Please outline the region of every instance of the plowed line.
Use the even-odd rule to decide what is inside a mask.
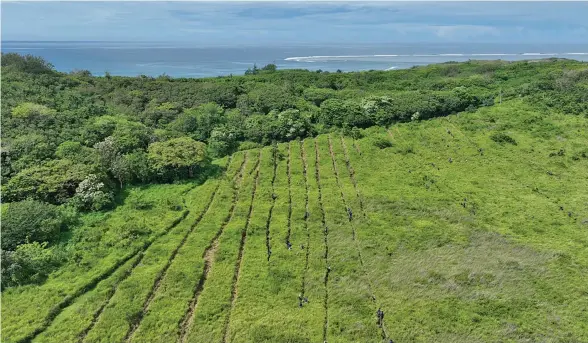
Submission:
[[[275,143],[272,151],[273,171],[273,175],[271,183],[272,193],[272,199],[266,224],[266,239],[267,259],[269,263],[271,256],[271,248],[270,235],[271,237],[270,228],[270,224],[274,207],[276,201],[275,188],[274,186],[276,177],[277,161],[277,143]]]
[[[116,291],[118,285],[128,277],[136,266],[141,262],[144,256],[144,253],[140,253],[140,255],[132,265],[130,269],[122,275],[120,279],[113,285],[107,295],[107,298],[100,307],[94,314],[91,322],[79,335],[80,338],[78,342],[83,342],[88,334],[93,328],[98,321],[102,313],[108,304],[109,304],[110,300]]]
[[[182,216],[178,218],[162,232],[146,243],[136,251],[128,255],[115,264],[110,268],[100,275],[91,280],[88,284],[84,285],[70,296],[65,297],[62,301],[54,306],[44,320],[42,325],[28,335],[15,343],[29,343],[50,326],[54,320],[63,310],[71,305],[76,299],[90,291],[91,291],[102,281],[108,278],[127,262],[140,254],[142,254],[158,239],[165,235],[186,218],[190,211],[187,210],[182,213]],[[193,187],[181,193],[183,196],[194,188]],[[100,307],[97,312],[98,316],[104,308]],[[233,157],[229,157],[227,165],[231,163]],[[125,277],[119,281],[119,283],[129,276],[125,273]],[[132,266],[131,273],[134,268],[136,266]],[[139,262],[142,258],[141,255]]]
[[[379,308],[376,302],[377,300],[373,291],[373,287],[371,282],[365,269],[359,239],[357,239],[356,231],[355,227],[353,223],[353,218],[352,214],[348,214],[348,220],[349,224],[352,230],[353,240],[356,246],[360,263],[364,277],[368,282],[368,289],[372,300],[375,304],[377,308]],[[347,211],[351,211],[351,207],[347,203],[341,183],[338,170],[337,165],[332,147],[332,143],[330,135],[328,137],[329,150],[331,158],[333,169],[338,187],[340,191],[341,199],[342,202]],[[381,327],[382,331],[382,338],[386,339],[387,335],[384,323]]]
[[[364,206],[363,202],[357,183],[355,176],[355,171],[351,164],[347,148],[345,141],[342,136],[340,138],[341,144],[343,148],[344,156],[346,164],[347,169],[349,173],[352,183],[356,192],[356,195],[360,205],[360,209],[363,216],[365,217],[366,215],[364,210]]]
[[[289,141],[288,146],[287,169],[288,194],[288,209],[287,230],[286,245],[290,247],[291,229],[292,206],[291,180],[291,149],[290,145],[291,143]]]
[[[224,328],[223,333],[223,342],[227,343],[228,332],[230,321],[231,315],[234,308],[237,296],[238,287],[238,282],[240,277],[240,273],[242,265],[242,259],[247,237],[247,232],[250,222],[252,212],[258,184],[259,180],[259,162],[261,159],[261,149],[258,158],[258,167],[256,173],[252,192],[250,205],[245,226],[242,231],[237,263],[236,264],[232,287],[231,292],[231,303],[229,311],[226,319]],[[274,173],[275,175],[275,168]]]
[[[204,264],[203,272],[194,290],[194,294],[191,300],[188,308],[183,318],[179,327],[179,342],[185,342],[193,322],[198,299],[203,289],[213,262],[214,257],[218,246],[218,240],[225,228],[232,219],[240,191],[240,183],[242,179],[244,168],[248,159],[246,154],[245,157],[235,176],[236,177],[233,181],[233,197],[231,207],[227,216],[217,232],[210,242],[203,254]]]
[[[146,242],[136,251],[123,258],[106,271],[95,278],[90,282],[79,289],[70,296],[65,297],[61,302],[54,306],[44,320],[43,324],[32,332],[27,336],[16,342],[17,343],[29,343],[48,328],[56,317],[66,308],[72,304],[76,299],[90,291],[91,291],[102,281],[108,278],[127,262],[138,255],[144,253],[158,238],[162,237],[184,220],[189,213],[187,209],[186,211],[161,233],[151,240]]]
[[[314,142],[315,150],[315,175],[317,183],[318,189],[319,199],[319,205],[321,212],[321,217],[322,225],[324,229],[324,237],[325,253],[324,257],[327,268],[325,273],[324,284],[325,292],[324,307],[325,313],[323,329],[323,341],[327,341],[328,319],[328,300],[329,296],[328,289],[328,282],[329,278],[330,268],[328,261],[328,254],[329,250],[328,243],[328,228],[326,224],[326,218],[323,203],[322,191],[320,181],[320,174],[319,165],[320,157],[317,142],[315,138]]]
[[[305,262],[305,266],[302,279],[301,292],[303,299],[306,291],[306,277],[308,272],[308,268],[310,248],[310,232],[308,228],[308,221],[309,213],[308,209],[309,203],[309,193],[307,175],[307,163],[306,156],[303,143],[303,140],[300,140],[300,152],[303,170],[303,174],[305,186],[305,206],[304,227],[306,232],[307,238],[306,243]]]
[[[180,242],[172,252],[172,253],[166,264],[159,274],[154,283],[143,306],[143,310],[136,324],[133,325],[125,337],[125,341],[130,342],[132,341],[134,334],[139,326],[144,316],[147,312],[156,294],[160,287],[162,281],[167,275],[167,273],[179,251],[185,244],[188,238],[210,209],[220,187],[220,181],[215,188],[205,208],[191,226],[189,230],[185,233]]]

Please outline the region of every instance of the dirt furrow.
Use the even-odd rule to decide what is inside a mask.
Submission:
[[[288,195],[288,208],[287,231],[287,235],[285,243],[286,243],[287,247],[291,247],[290,236],[291,238],[291,229],[292,207],[292,203],[291,180],[291,154],[290,141],[288,145],[287,167],[287,173]]]
[[[349,173],[350,178],[355,189],[357,198],[359,202],[361,214],[365,217],[366,215],[364,209],[363,199],[362,199],[357,182],[355,176],[355,171],[351,164],[346,144],[344,139],[341,135],[340,139],[344,154],[347,169]]]
[[[78,298],[88,292],[93,290],[100,282],[108,278],[127,262],[139,254],[143,253],[159,238],[166,234],[186,218],[190,211],[187,210],[162,232],[152,239],[146,242],[138,249],[124,257],[107,270],[100,275],[94,278],[88,283],[80,288],[71,295],[67,296],[59,303],[54,306],[44,320],[43,324],[25,337],[15,343],[29,343],[50,326],[54,320],[63,310],[69,306]]]
[[[185,244],[188,238],[200,222],[204,216],[208,213],[220,187],[220,182],[215,188],[203,211],[199,215],[188,231],[185,233],[180,242],[172,252],[172,254],[163,268],[159,273],[152,288],[148,294],[148,296],[143,306],[143,309],[137,321],[130,329],[125,337],[125,341],[131,342],[134,335],[148,309],[159,289],[162,281],[166,276],[168,271],[179,251]]]
[[[352,230],[353,240],[355,243],[361,267],[362,267],[362,273],[364,277],[368,283],[368,289],[370,296],[376,307],[379,311],[380,308],[377,303],[376,297],[373,291],[372,283],[365,269],[364,262],[361,250],[361,246],[358,238],[357,238],[355,226],[353,220],[352,210],[348,203],[347,203],[341,182],[332,146],[331,136],[329,134],[328,139],[329,150],[337,185],[340,191],[341,199],[343,205],[347,211],[348,215],[348,221],[350,226]],[[384,322],[382,318],[382,325],[380,326],[382,333],[382,338],[386,340],[387,335]]]
[[[270,237],[271,239],[270,225],[271,219],[277,196],[276,196],[274,187],[276,176],[277,162],[278,164],[277,158],[278,160],[277,151],[277,143],[274,143],[274,146],[272,150],[273,174],[271,183],[272,193],[272,199],[268,217],[266,224],[266,239],[267,259],[269,263],[271,256],[271,246]]]
[[[324,254],[325,263],[327,267],[325,272],[324,283],[325,292],[324,305],[324,309],[325,313],[323,329],[323,340],[325,343],[327,339],[328,323],[328,300],[329,298],[328,285],[330,270],[329,259],[328,232],[328,228],[326,224],[326,220],[325,211],[323,205],[323,201],[322,190],[320,180],[320,172],[319,168],[320,162],[320,156],[318,146],[316,139],[314,140],[315,152],[315,175],[318,188],[318,199],[319,205],[321,212],[321,220],[324,231],[324,238],[325,256]]]
[[[247,231],[249,227],[254,202],[259,181],[259,166],[262,155],[260,150],[257,163],[257,170],[255,175],[249,210],[248,211],[246,223],[241,234],[241,239],[237,261],[234,274],[231,292],[231,299],[229,311],[227,315],[223,332],[223,342],[226,343],[227,341],[231,315],[235,305],[238,291],[238,281],[239,281],[242,264],[242,259],[247,237]],[[274,178],[275,176],[275,166],[274,168]]]
[[[248,155],[245,155],[243,161],[235,175],[235,179],[233,179],[233,197],[231,207],[227,216],[205,250],[203,254],[204,264],[203,272],[194,290],[192,299],[184,316],[180,323],[179,330],[179,342],[184,342],[188,336],[190,327],[191,327],[194,320],[194,316],[199,296],[203,289],[213,262],[214,257],[218,246],[218,240],[225,228],[232,219],[239,195],[240,191],[240,183],[242,179],[245,165],[248,159]]]
[[[304,226],[306,233],[306,241],[305,264],[302,278],[301,293],[300,305],[305,297],[306,289],[306,277],[308,272],[308,268],[310,251],[310,233],[308,228],[309,208],[309,190],[308,186],[307,173],[307,164],[306,155],[304,147],[303,140],[300,140],[300,153],[302,164],[303,170],[302,168],[305,187],[305,205]]]

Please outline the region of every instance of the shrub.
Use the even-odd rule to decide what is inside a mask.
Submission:
[[[506,143],[514,145],[517,145],[517,143],[515,139],[504,133],[496,133],[490,136],[490,138],[495,142],[501,144]]]
[[[372,144],[380,149],[384,149],[393,146],[392,142],[388,139],[383,137],[374,137],[372,140]]]
[[[66,219],[58,206],[30,199],[25,201],[10,203],[3,209],[1,230],[2,236],[1,248],[8,250],[14,250],[17,246],[26,242],[50,242],[56,239],[60,231],[66,228]]]
[[[8,251],[2,250],[2,288],[32,283],[39,283],[46,279],[46,278],[54,268],[58,266],[60,260],[54,255],[52,250],[47,248],[47,242],[42,243],[36,242],[23,244],[18,246],[15,251]]]

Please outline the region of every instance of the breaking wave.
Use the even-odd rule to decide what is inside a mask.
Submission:
[[[454,53],[432,54],[385,54],[363,55],[335,55],[327,56],[329,55],[308,56],[288,57],[284,59],[285,61],[302,62],[314,62],[337,61],[341,61],[357,59],[380,59],[400,57],[482,57],[521,56],[555,56],[578,55],[588,55],[588,52],[577,52],[555,53],[529,52],[525,52],[521,53]]]

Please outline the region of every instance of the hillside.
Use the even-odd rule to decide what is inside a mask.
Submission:
[[[119,225],[141,218],[157,235],[145,245],[130,241],[123,247],[111,242],[112,250],[99,252],[92,268],[85,268],[83,262],[60,269],[41,285],[8,289],[3,294],[3,342],[12,342],[296,342],[381,342],[384,336],[397,342],[588,341],[587,331],[588,203],[587,155],[588,121],[583,117],[541,112],[521,101],[514,100],[470,113],[364,130],[362,138],[354,139],[333,133],[241,152],[216,162],[225,171],[199,186],[163,185],[131,190],[123,205],[108,215],[86,215],[84,229],[102,232],[104,240]],[[185,212],[169,213],[160,202],[179,201],[181,195],[185,200]],[[381,329],[377,324],[376,310],[381,307],[385,314]]]
[[[86,72],[58,73],[46,61],[30,56],[2,55],[2,342],[390,342],[588,342],[588,173],[588,74],[585,63],[555,59],[517,62],[485,61],[441,64],[407,70],[342,73],[277,70],[270,65],[239,76],[204,79],[93,76]]]

